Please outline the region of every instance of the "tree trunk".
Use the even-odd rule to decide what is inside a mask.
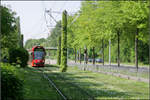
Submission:
[[[111,65],[111,40],[109,40],[109,65]]]
[[[104,41],[102,39],[102,54],[103,64],[104,66]]]
[[[135,38],[135,63],[137,70],[138,68],[138,31],[139,31],[137,27]]]
[[[87,55],[88,57],[87,52],[87,46],[86,48],[86,65],[88,61]]]
[[[75,56],[75,64],[76,62],[76,47],[74,52]]]
[[[84,63],[87,64],[87,47],[85,47],[84,50]]]
[[[118,39],[118,48],[117,52],[118,50],[118,55],[117,59],[118,67],[120,67],[120,33],[121,32],[117,31]]]
[[[93,47],[93,64],[95,64],[95,47]]]
[[[78,49],[77,54],[78,58],[77,56],[78,60],[79,62],[79,50]]]
[[[81,47],[79,51],[79,55],[80,65],[81,63]]]

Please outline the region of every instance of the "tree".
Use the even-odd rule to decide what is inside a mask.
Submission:
[[[100,50],[102,45],[104,50],[105,47],[105,60],[109,59],[108,58],[108,46],[106,45],[111,38],[112,42],[112,50],[113,54],[111,59],[115,62],[117,57],[118,66],[120,66],[120,62],[125,61],[129,62],[133,62],[135,55],[134,53],[137,51],[134,51],[135,43],[133,42],[135,39],[135,35],[137,28],[139,29],[138,32],[138,36],[136,36],[137,39],[138,37],[138,41],[141,41],[142,43],[141,47],[138,46],[138,53],[141,52],[142,46],[142,45],[147,48],[143,50],[147,53],[148,47],[144,45],[148,44],[148,31],[147,33],[148,25],[148,18],[149,12],[148,5],[148,1],[96,1],[83,1],[81,7],[80,12],[79,10],[80,15],[76,21],[68,28],[68,38],[69,46],[71,46],[74,48],[78,48],[76,49],[83,48],[85,44],[86,45],[88,49],[94,47],[97,52],[99,48]],[[76,13],[74,16],[69,16],[69,20],[70,20],[74,19],[77,15]],[[138,55],[142,57],[142,54],[138,54]],[[146,53],[145,57],[148,58]],[[72,21],[68,21],[68,23],[70,22]],[[73,39],[71,38],[74,37]],[[104,43],[101,42],[103,41]]]
[[[58,43],[57,56],[57,64],[60,65],[61,63],[61,36],[59,36],[58,39]]]
[[[137,68],[138,70],[138,49],[139,51],[138,47],[139,49],[138,45],[138,41],[140,40],[144,42],[146,42],[146,40],[148,44],[148,22],[149,21],[147,21],[149,17],[148,15],[149,11],[148,4],[149,6],[149,2],[147,1],[130,1],[132,2],[128,2],[122,6],[124,9],[124,14],[128,16],[126,16],[126,21],[130,23],[127,28],[129,29],[127,30],[132,30],[132,33],[129,33],[133,35],[131,36],[135,38],[134,41],[135,39],[135,65]]]
[[[66,72],[67,68],[67,11],[65,11],[67,10],[63,11],[62,20],[62,32],[61,45],[61,72]]]
[[[2,56],[2,58],[5,56],[9,57],[8,56],[8,51],[11,47],[12,48],[18,47],[18,40],[19,42],[18,38],[17,27],[16,23],[17,19],[15,18],[16,14],[15,12],[8,8],[4,6],[0,6],[1,12],[1,26],[2,24],[1,31],[1,35],[0,44],[1,42],[0,46],[1,44],[0,50],[1,48],[1,52],[0,56]]]
[[[26,41],[25,46],[26,49],[30,49],[34,46],[37,45],[46,46],[47,40],[43,38],[39,38],[41,39],[30,39]]]

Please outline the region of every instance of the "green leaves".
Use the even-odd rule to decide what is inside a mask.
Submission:
[[[61,36],[59,36],[58,39],[58,44],[57,57],[57,64],[60,65],[61,63]]]
[[[61,72],[66,72],[67,68],[67,14],[66,9],[63,13],[62,18],[62,23],[61,32],[62,30],[61,39]]]
[[[2,53],[2,58],[5,56],[9,57],[8,56],[8,49],[13,48],[15,48],[19,46],[18,43],[19,41],[17,27],[17,19],[15,18],[16,14],[15,12],[14,12],[10,9],[4,6],[0,6],[1,10],[1,40],[0,38],[1,48],[0,46]]]
[[[70,44],[72,44],[75,46],[82,47],[85,45],[89,46],[90,47],[94,46],[100,43],[102,39],[107,40],[111,38],[115,38],[115,37],[117,30],[125,31],[125,34],[123,35],[127,35],[127,36],[137,28],[143,29],[144,28],[149,28],[147,27],[148,13],[149,11],[147,5],[148,7],[148,3],[144,2],[136,1],[108,1],[110,2],[104,1],[84,1],[83,3],[82,1],[81,12],[80,17],[79,17],[69,30],[70,30],[68,34],[72,34],[74,37],[73,43],[72,40]],[[68,38],[68,40],[70,39],[72,38]]]
[[[13,64],[14,62],[16,66],[17,64],[21,66],[19,67],[26,67],[27,66],[28,58],[29,60],[29,55],[27,50],[23,48],[14,48],[16,49],[13,48],[9,49],[9,63]]]
[[[139,27],[139,32],[138,39],[142,41],[144,43],[148,43],[148,23],[149,7],[148,9],[149,2],[137,1],[83,1],[80,10],[80,15],[76,21],[74,22],[70,28],[68,28],[68,39],[69,45],[73,48],[84,48],[84,46],[87,46],[87,48],[98,47],[96,48],[101,49],[101,41],[104,40],[106,45],[107,44],[109,39],[111,39],[113,44],[118,42],[114,41],[117,39],[117,30],[118,32],[119,30],[121,39],[120,41],[123,45],[122,41],[125,40],[124,42],[131,44],[130,47],[134,48],[134,40],[137,27],[138,29]],[[73,19],[76,15],[74,16],[69,16],[69,20]],[[123,54],[120,54],[126,56],[127,54],[123,52]],[[124,46],[122,50],[127,50]],[[126,51],[131,53],[131,51],[130,50]],[[70,20],[68,24],[71,22]],[[104,54],[108,55],[107,53]],[[116,52],[115,50],[114,53]],[[115,62],[115,57],[114,60]]]
[[[17,68],[14,67],[16,66],[11,66],[10,64],[6,64],[0,63],[1,69],[1,76],[2,74],[1,79],[1,83],[2,89],[1,87],[2,93],[2,99],[5,100],[9,99],[12,100],[23,100],[23,93],[24,95],[23,90],[23,81],[19,75],[18,76],[18,72]]]
[[[48,43],[49,45],[49,41],[45,40],[47,39],[41,38],[39,39],[30,39],[26,41],[25,48],[30,49],[34,46],[36,45],[47,46]],[[46,45],[46,43],[47,43],[47,44]]]

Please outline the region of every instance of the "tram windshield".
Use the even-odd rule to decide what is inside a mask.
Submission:
[[[45,55],[43,51],[34,51],[34,59],[44,59],[44,55]]]

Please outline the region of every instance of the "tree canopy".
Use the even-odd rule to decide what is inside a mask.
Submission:
[[[91,48],[95,47],[96,53],[100,56],[102,55],[98,52],[102,50],[102,41],[104,41],[105,55],[106,60],[108,60],[108,41],[111,40],[112,42],[111,47],[112,45],[112,52],[111,50],[112,56],[112,61],[116,62],[117,41],[117,35],[119,31],[120,41],[120,43],[121,61],[126,62],[133,62],[135,54],[134,53],[134,44],[135,36],[138,37],[139,43],[139,50],[138,48],[139,55],[140,61],[144,61],[148,62],[148,44],[149,36],[148,32],[149,6],[149,2],[150,1],[146,0],[144,1],[82,1],[80,10],[74,15],[70,16],[68,16],[67,39],[67,46],[70,48],[77,48],[79,51],[79,48],[83,48],[86,46],[88,49],[89,54],[91,54]],[[57,47],[57,41],[58,37],[61,33],[61,27],[60,29],[61,22],[59,21],[54,29],[53,28],[51,35],[45,40],[47,41],[45,45],[56,47]],[[139,31],[138,36],[135,35],[137,28]],[[145,54],[144,57],[141,53]],[[142,48],[144,45],[145,49]],[[72,20],[77,19],[74,21]]]
[[[14,48],[19,46],[18,43],[19,40],[18,35],[17,23],[16,12],[13,11],[7,7],[1,5],[0,7],[1,11],[1,27],[2,25],[1,30],[1,40],[0,38],[1,48],[0,46],[2,53],[1,51],[1,56],[4,57],[4,56],[8,56],[8,49],[10,48]]]

